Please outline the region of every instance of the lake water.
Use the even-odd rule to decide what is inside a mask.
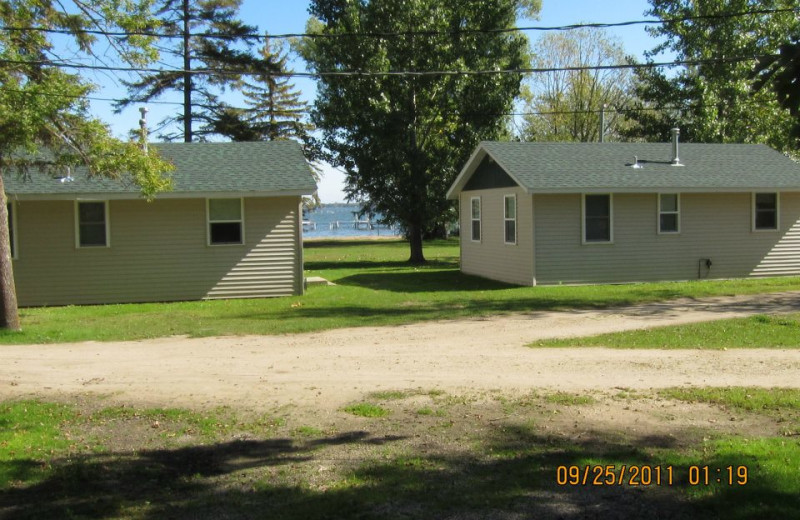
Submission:
[[[396,227],[390,229],[384,224],[380,224],[380,215],[373,216],[370,222],[366,216],[360,218],[357,216],[360,206],[352,204],[329,204],[307,213],[304,218],[303,234],[304,238],[357,237],[386,236],[400,236],[401,232]]]

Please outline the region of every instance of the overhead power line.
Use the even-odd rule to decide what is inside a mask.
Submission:
[[[758,56],[735,57],[697,60],[679,60],[664,62],[631,63],[606,65],[530,68],[471,70],[440,70],[352,71],[284,72],[241,70],[223,70],[203,69],[185,70],[176,68],[167,70],[173,73],[216,76],[224,75],[233,76],[255,76],[312,78],[335,77],[413,77],[436,76],[479,76],[517,74],[527,74],[608,70],[659,68],[685,66],[695,66],[749,62],[776,57],[778,55],[762,55]],[[52,60],[0,60],[0,65],[43,66],[51,66],[61,68],[101,71],[147,73],[160,73],[166,70],[156,68],[91,65]]]
[[[665,106],[611,107],[604,109],[591,109],[569,110],[513,112],[495,113],[480,113],[480,115],[503,117],[544,116],[599,114],[604,111],[609,112],[627,113],[650,112],[695,110],[703,108],[716,108],[716,105],[706,104],[687,104],[678,106],[672,105]],[[39,92],[34,95],[46,97],[67,98],[116,103],[122,100],[112,98],[88,96],[81,96],[53,93],[43,93]],[[173,101],[149,101],[142,104],[183,106],[183,102]],[[10,92],[33,95],[33,93],[6,87],[0,87],[0,92]],[[764,107],[769,106],[762,102],[750,101],[742,103],[747,106]],[[297,113],[307,114],[312,111],[308,110],[298,110]],[[469,113],[474,115],[477,113]]]
[[[800,12],[800,8],[782,8],[778,9],[762,9],[710,15],[703,15],[666,19],[637,20],[608,23],[588,23],[554,26],[529,26],[491,29],[460,29],[449,31],[415,31],[320,33],[297,33],[275,34],[246,33],[238,37],[247,40],[258,40],[304,38],[347,38],[352,37],[375,38],[389,38],[409,36],[450,36],[480,34],[492,34],[522,32],[541,32],[568,31],[588,28],[593,29],[622,27],[642,25],[667,25],[677,23],[705,21],[725,20],[738,17]],[[13,32],[42,32],[56,34],[81,34],[123,38],[130,36],[137,36],[170,39],[183,39],[185,34],[153,31],[118,32],[93,29],[58,29],[28,26],[2,26],[0,31]],[[209,32],[189,33],[190,37],[214,39],[231,39],[229,34]]]

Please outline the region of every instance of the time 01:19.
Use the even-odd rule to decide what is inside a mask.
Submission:
[[[722,468],[710,466],[698,466],[694,465],[688,467],[688,477],[689,485],[709,485],[713,483],[745,486],[748,481],[748,467],[743,465],[735,466],[730,465]]]

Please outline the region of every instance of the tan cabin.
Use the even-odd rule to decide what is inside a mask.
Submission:
[[[673,143],[559,143],[481,142],[447,194],[460,204],[461,272],[519,285],[609,283],[800,275],[800,164],[764,145],[723,144],[680,144],[675,134]]]
[[[300,197],[314,193],[316,185],[298,142],[287,141],[240,143],[169,143],[150,145],[175,165],[172,191],[159,194],[154,202],[143,201],[136,187],[122,181],[89,178],[79,171],[58,177],[32,172],[26,176],[7,175],[5,182],[9,210],[14,273],[19,303],[23,306],[195,300],[226,298],[253,298],[303,294],[302,214]]]

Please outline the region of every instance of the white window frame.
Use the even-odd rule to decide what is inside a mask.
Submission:
[[[581,241],[582,245],[608,245],[614,243],[614,198],[612,193],[584,193],[581,197]],[[600,195],[609,196],[609,240],[605,241],[593,240],[586,240],[586,196],[598,196]]]
[[[472,242],[480,243],[482,240],[482,205],[481,196],[475,197],[470,197],[470,232],[470,237]],[[474,222],[478,221],[479,235],[477,241],[474,237]],[[478,215],[477,220],[474,216],[473,210],[474,206],[474,201],[478,201]]]
[[[212,247],[241,246],[245,243],[245,217],[244,198],[238,197],[218,197],[211,199],[206,199],[206,220],[207,242],[207,246]],[[236,220],[218,220],[212,221],[210,218],[210,202],[213,200],[239,200],[240,204],[240,219]],[[237,243],[211,243],[211,223],[239,223],[241,227],[241,241]]]
[[[676,235],[681,233],[681,193],[674,193],[668,192],[666,193],[658,193],[658,204],[657,225],[658,235]],[[661,215],[676,215],[677,230],[673,231],[666,231],[661,228]],[[676,211],[666,211],[662,210],[662,201],[661,197],[665,195],[674,195],[676,198]]]
[[[517,216],[518,212],[517,203],[517,198],[515,193],[510,195],[505,195],[503,201],[503,229],[504,243],[508,245],[517,245]],[[514,199],[514,213],[513,218],[509,218],[506,214],[507,202],[505,202],[509,199]],[[508,241],[506,230],[507,222],[514,222],[514,234],[513,241]]]
[[[756,233],[767,232],[777,232],[780,228],[780,192],[763,191],[761,192],[753,192],[751,195],[751,230]],[[757,228],[757,214],[756,197],[760,194],[774,194],[776,199],[775,211],[776,215],[776,226],[773,228]]]
[[[19,254],[18,243],[17,220],[18,217],[16,201],[7,200],[7,210],[11,219],[11,225],[9,228],[10,235],[11,258],[14,260],[18,259]]]
[[[110,209],[109,200],[94,200],[88,199],[86,200],[76,200],[74,204],[75,248],[78,249],[106,249],[111,247],[111,235],[110,230],[111,226]],[[105,245],[82,245],[80,238],[80,205],[85,203],[102,203],[104,207],[105,241]]]

